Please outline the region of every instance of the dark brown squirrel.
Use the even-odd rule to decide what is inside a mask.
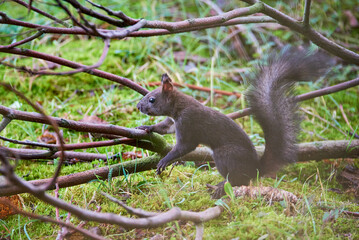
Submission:
[[[193,98],[177,90],[166,73],[162,75],[162,86],[148,93],[136,106],[143,113],[153,116],[169,116],[165,120],[155,125],[137,127],[148,132],[156,132],[162,134],[176,132],[176,144],[173,148],[157,165],[157,173],[164,171],[165,167],[179,158],[192,151],[200,144],[204,144],[212,149],[216,166],[221,175],[230,182],[232,186],[248,185],[250,180],[257,177],[259,171],[259,176],[277,171],[283,165],[295,162],[297,157],[297,151],[295,145],[297,133],[299,129],[299,117],[296,112],[298,108],[293,93],[293,85],[299,81],[311,81],[315,80],[326,72],[329,62],[325,55],[318,53],[310,54],[308,50],[296,50],[289,48],[278,54],[270,54],[267,64],[260,64],[255,75],[251,81],[246,96],[255,118],[263,129],[265,141],[265,151],[263,156],[259,158],[249,137],[233,120],[221,113],[203,105]],[[223,194],[224,180],[218,185],[219,187],[213,195],[218,198]]]

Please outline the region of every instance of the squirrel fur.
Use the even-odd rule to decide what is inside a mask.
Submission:
[[[256,73],[250,83],[250,87],[246,94],[249,105],[255,118],[263,129],[265,141],[265,153],[260,159],[249,137],[232,119],[221,113],[203,105],[192,97],[181,92],[175,88],[167,74],[162,75],[162,86],[148,93],[136,106],[143,113],[153,116],[169,116],[164,121],[152,126],[142,126],[138,128],[151,132],[156,132],[162,134],[176,132],[176,144],[173,148],[157,165],[157,173],[160,174],[166,166],[193,150],[200,144],[206,145],[212,149],[214,161],[220,174],[234,186],[248,185],[250,180],[259,176],[277,171],[283,165],[295,162],[297,153],[295,145],[297,135],[299,128],[299,117],[296,112],[298,108],[293,93],[293,85],[299,81],[313,81],[324,74],[327,69],[327,57],[319,53],[311,54],[306,50],[296,50],[289,48],[278,54],[270,54],[266,64],[260,64]],[[220,191],[214,197],[219,197],[224,194]],[[223,186],[224,182],[218,185]]]

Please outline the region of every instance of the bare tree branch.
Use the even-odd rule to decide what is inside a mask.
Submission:
[[[56,122],[58,126],[82,132],[101,133],[111,134],[116,135],[123,136],[131,138],[146,138],[147,134],[146,131],[138,129],[132,129],[118,126],[114,125],[104,124],[98,124],[68,120],[62,118],[54,117],[47,117]],[[13,109],[5,107],[0,105],[0,114],[11,119],[15,119],[20,120],[40,123],[45,124],[49,124],[46,118],[42,115],[37,113],[31,112],[26,112]]]
[[[310,16],[310,10],[311,4],[311,0],[305,0],[305,4],[303,18],[303,25],[305,28],[309,28],[310,26],[309,20]]]
[[[12,48],[10,49],[0,49],[0,52],[12,53],[13,54],[30,57],[42,59],[48,61],[72,68],[86,68],[86,66],[75,62],[71,61],[55,56],[31,50],[26,49]],[[148,93],[148,90],[147,90],[134,82],[126,78],[122,77],[109,73],[97,69],[93,69],[87,73],[113,81],[119,83],[128,87],[144,95]]]
[[[50,19],[55,21],[56,22],[65,26],[68,27],[68,24],[63,21],[59,19],[58,19],[52,15],[45,12],[35,7],[31,6],[25,2],[20,0],[10,0],[24,6],[25,7],[34,11]]]
[[[105,59],[108,53],[110,45],[110,40],[111,39],[107,38],[105,39],[104,40],[104,48],[101,56],[97,63],[93,64],[95,65],[88,66],[84,66],[79,68],[75,70],[64,72],[54,72],[42,71],[38,71],[36,72],[32,71],[32,74],[43,75],[69,75],[78,73],[83,72],[87,72],[91,73],[92,70],[101,66]]]
[[[106,239],[93,233],[85,229],[77,227],[71,224],[62,221],[58,219],[56,220],[46,216],[39,215],[21,210],[9,201],[5,200],[0,200],[1,203],[6,205],[13,209],[15,212],[19,214],[33,219],[37,219],[44,222],[48,222],[57,224],[57,225],[65,227],[71,229],[84,235],[92,239],[104,240]]]
[[[59,139],[60,158],[57,169],[56,170],[51,182],[46,186],[44,186],[45,191],[51,185],[53,185],[56,181],[56,179],[60,173],[62,164],[64,160],[64,148],[63,150],[64,144],[63,139],[59,131],[58,125],[57,124],[52,118],[48,117],[42,109],[37,105],[36,105],[20,92],[18,91],[8,84],[0,82],[0,86],[1,85],[8,90],[14,93],[18,96],[22,98],[24,100],[33,108],[37,111],[41,113],[41,117],[42,115],[46,121],[47,124],[51,124],[52,128],[53,127],[56,134],[58,141]]]
[[[4,116],[1,122],[0,123],[0,133],[3,129],[7,128],[6,127],[12,120],[11,118],[7,117]],[[12,113],[8,114],[11,115],[11,114]]]
[[[126,37],[147,37],[172,34],[178,33],[194,31],[217,27],[222,26],[228,26],[240,24],[254,23],[275,22],[272,18],[265,16],[250,16],[248,17],[242,17],[229,20],[225,22],[222,22],[210,25],[193,27],[177,29],[176,31],[172,30],[172,31],[165,29],[159,29],[145,30],[133,32]],[[22,26],[27,28],[38,29],[43,29],[44,33],[63,34],[88,35],[95,36],[99,35],[95,32],[88,32],[78,27],[72,28],[62,28],[56,27],[46,26],[25,22],[18,20],[9,18],[4,12],[0,12],[0,16],[5,16],[0,19],[0,23],[12,25]],[[101,33],[105,33],[115,32],[119,30],[101,30]],[[174,24],[173,22],[168,24]],[[146,27],[148,20],[145,26]]]
[[[99,4],[94,3],[88,0],[85,1],[89,2],[92,5],[96,7],[105,11],[108,15],[117,17],[124,21],[126,23],[130,25],[136,23],[136,19],[133,19],[124,14],[122,11],[114,11]]]
[[[37,33],[29,37],[17,42],[11,44],[6,46],[0,46],[0,49],[7,49],[16,47],[23,44],[31,41],[41,36],[44,32],[40,29]]]
[[[31,149],[13,148],[5,148],[7,149],[13,153],[19,159],[27,160],[32,159],[55,159],[59,157],[59,152],[55,152],[46,150]],[[77,159],[81,162],[81,161],[88,162],[98,159],[101,160],[106,160],[109,158],[116,158],[116,155],[112,156],[108,156],[104,154],[81,152],[65,151],[65,158],[66,160]]]
[[[113,202],[119,205],[127,211],[130,215],[134,215],[142,218],[146,218],[156,216],[159,214],[157,213],[149,212],[142,209],[130,207],[123,202],[112,196],[104,192],[101,192],[101,194]]]
[[[145,19],[141,19],[140,21],[133,25],[127,28],[119,30],[120,31],[110,31],[106,32],[104,31],[100,31],[101,35],[110,38],[114,38],[121,39],[126,37],[130,35],[131,33],[136,31],[145,26],[147,22]]]
[[[179,31],[185,29],[193,28],[197,27],[210,26],[215,24],[219,24],[227,22],[229,20],[239,17],[248,15],[262,11],[263,5],[259,3],[258,4],[254,4],[250,7],[238,8],[222,14],[214,16],[202,18],[192,19],[188,19],[183,21],[175,22],[153,21],[148,21],[145,27],[150,28],[156,28],[165,29],[171,31]]]
[[[359,77],[345,82],[344,82],[331,86],[317,90],[297,96],[296,99],[298,101],[302,101],[310,99],[317,97],[326,95],[344,90],[349,88],[354,87],[359,85]]]
[[[134,19],[132,19],[128,17],[127,16],[126,21],[120,20],[115,19],[105,15],[99,13],[87,8],[75,0],[64,0],[69,3],[76,9],[81,12],[85,14],[103,21],[115,26],[120,27],[125,27],[136,23],[140,20]]]
[[[359,85],[359,78],[357,78],[352,80],[337,84],[332,86],[317,90],[307,93],[296,96],[296,101],[303,101],[317,97],[326,95],[340,91]],[[240,118],[251,114],[251,109],[249,108],[245,108],[240,111],[227,114],[227,116],[233,119]]]
[[[70,11],[66,6],[62,4],[60,0],[55,0],[60,8],[62,8],[70,18],[72,20],[73,24],[73,25],[78,26],[84,30],[85,32],[90,33],[90,29],[87,28],[82,24],[74,17]]]
[[[276,20],[282,25],[286,26],[295,31],[301,34],[306,37],[318,46],[334,55],[339,57],[346,61],[354,64],[359,65],[359,54],[358,54],[343,47],[325,37],[321,34],[311,28],[306,27],[294,19],[290,17],[262,2],[258,0],[242,0],[250,5],[261,3],[264,8],[262,8],[261,12],[271,17]]]
[[[109,167],[104,167],[64,176],[60,176],[58,179],[58,183],[60,188],[73,186],[86,183],[95,179],[101,179],[106,180],[110,171],[113,177],[120,176],[125,172],[127,174],[145,171],[157,168],[157,164],[161,158],[159,155],[155,155],[137,160],[128,161],[120,164],[116,164]],[[355,158],[359,156],[359,140],[345,141],[347,140],[341,140],[337,141],[327,141],[313,142],[297,144],[298,150],[298,161],[321,160],[325,159],[346,158]],[[210,151],[206,148],[197,148],[196,150],[182,157],[180,161],[197,161],[201,162],[206,161],[213,161]],[[0,196],[6,196],[15,194],[24,193],[23,189],[16,186],[0,187]],[[43,179],[30,181],[28,182],[35,186],[41,185],[50,181],[52,179]],[[264,151],[264,147],[256,147],[257,153],[261,156]],[[56,186],[52,186],[52,189]]]
[[[189,84],[183,83],[185,84],[174,82],[173,85],[177,87],[186,87],[193,90],[196,90],[210,93],[212,91],[217,94],[228,96],[233,96],[233,95],[239,98],[241,97],[241,94],[237,92],[231,92],[223,90],[217,89],[213,89],[206,87],[199,86],[191,84]],[[151,82],[149,83],[143,84],[149,87],[156,86],[160,86],[161,84],[161,82]]]
[[[62,164],[65,159],[77,156],[80,160],[98,158],[105,159],[112,158],[102,154],[75,153],[65,151],[123,144],[141,147],[162,154],[168,152],[171,148],[163,138],[156,134],[147,134],[145,131],[104,124],[94,124],[83,122],[79,122],[46,116],[42,110],[23,95],[8,85],[0,82],[2,86],[12,91],[25,100],[41,114],[23,112],[0,106],[0,112],[3,116],[0,126],[0,133],[13,119],[53,125],[59,140],[57,144],[45,144],[33,142],[15,140],[0,136],[0,139],[14,143],[49,148],[46,150],[0,148],[0,173],[4,175],[10,184],[0,186],[0,196],[23,192],[29,193],[58,209],[62,209],[69,212],[68,219],[72,214],[86,221],[94,221],[104,223],[115,224],[128,228],[145,228],[156,227],[175,220],[193,221],[197,228],[196,239],[203,239],[203,223],[220,215],[223,210],[221,207],[214,207],[198,213],[185,211],[175,208],[163,213],[153,213],[130,207],[110,196],[105,196],[126,209],[129,213],[141,217],[137,219],[126,218],[112,213],[101,213],[93,211],[85,210],[45,193],[46,190],[54,188],[57,181],[61,188],[89,182],[95,179],[107,179],[110,172],[112,176],[119,176],[124,174],[154,169],[160,159],[158,155],[65,176],[59,176]],[[76,0],[56,1],[59,7],[63,9],[77,27],[69,28],[63,28],[34,24],[10,18],[5,12],[0,12],[0,23],[19,26],[37,30],[37,33],[20,41],[4,46],[0,46],[0,52],[41,59],[76,69],[72,71],[60,72],[34,71],[25,67],[17,67],[7,63],[2,64],[33,74],[42,75],[63,75],[84,72],[122,84],[144,95],[149,92],[129,79],[114,75],[97,69],[106,58],[109,48],[110,39],[114,38],[121,39],[125,37],[144,37],[193,31],[215,27],[254,22],[272,22],[276,20],[281,24],[305,36],[319,46],[337,56],[345,60],[359,65],[359,55],[344,48],[326,38],[311,28],[309,22],[311,0],[306,0],[303,22],[301,23],[257,0],[243,0],[252,5],[244,8],[240,8],[214,16],[186,20],[177,22],[153,21],[132,18],[120,11],[115,11],[87,0],[95,8],[105,11],[107,15],[97,12]],[[40,37],[43,33],[70,34],[103,37],[105,44],[104,49],[100,58],[96,64],[88,66],[50,55],[26,49],[20,49],[16,47]],[[299,145],[301,160],[359,156],[359,140],[347,141],[308,143]],[[9,159],[50,159],[58,156],[62,157],[52,178],[26,182],[16,175]],[[58,126],[78,131],[108,134],[126,137],[111,140],[86,143],[64,144]],[[359,78],[347,82],[298,96],[296,100],[300,101],[342,90],[359,84]],[[204,161],[212,159],[207,149],[200,148],[182,158],[185,161]],[[28,8],[28,12],[35,11],[44,16],[67,26],[64,22],[32,6],[33,0],[26,3],[21,0],[12,0],[17,3]],[[49,221],[64,226],[59,236],[69,228],[87,233],[80,224],[77,228],[70,224],[55,220],[40,216],[41,221]],[[91,17],[121,28],[117,30],[101,29],[102,24],[97,26],[92,22]],[[260,12],[271,17],[262,16],[240,17]],[[242,115],[250,113],[250,109],[243,109]],[[72,13],[72,7],[77,10],[78,15]],[[233,113],[231,117],[239,117],[238,113]],[[37,216],[26,215],[19,210],[21,214],[36,218]],[[138,30],[142,28],[152,28],[148,30]],[[259,148],[260,154],[264,150]],[[102,239],[99,235],[95,239]]]
[[[217,217],[221,214],[223,208],[219,207],[210,208],[202,212],[196,212],[182,211],[178,208],[173,208],[166,212],[146,218],[134,219],[121,216],[111,213],[107,213],[95,212],[80,208],[55,197],[48,195],[43,191],[39,191],[38,187],[20,179],[14,172],[12,167],[6,158],[4,152],[0,151],[0,159],[3,167],[1,171],[13,185],[18,187],[33,195],[42,201],[64,210],[74,215],[83,220],[119,225],[127,229],[138,228],[154,228],[173,221],[178,220],[190,221],[197,223],[205,222]]]
[[[211,27],[231,25],[230,21],[232,21],[239,16],[247,15],[257,12],[261,12],[275,19],[281,24],[305,36],[315,44],[333,54],[347,61],[359,65],[359,55],[341,46],[330,40],[311,28],[306,27],[306,25],[300,23],[294,19],[257,0],[243,0],[246,2],[253,5],[251,7],[235,9],[226,13],[211,17],[188,20],[177,22],[147,21],[144,27],[151,28],[160,28],[162,29],[157,29],[133,32],[127,36],[151,36],[160,35],[198,30]],[[44,33],[57,33],[66,34],[70,33],[74,34],[99,35],[95,32],[89,33],[88,31],[80,28],[78,29],[59,28],[49,27],[28,23],[13,19],[11,19],[4,13],[0,11],[0,23],[10,24],[33,28],[40,28],[44,30]],[[132,23],[126,22],[112,18],[96,12],[90,9],[85,7],[75,0],[65,0],[80,12],[104,21],[116,26],[122,27],[138,23],[141,20],[128,18]],[[307,4],[307,9],[309,9],[310,3]],[[305,11],[307,12],[309,17],[309,11]]]
[[[11,142],[11,143],[24,145],[36,147],[43,147],[53,149],[55,148],[57,150],[56,146],[58,145],[42,143],[30,141],[21,141],[8,138],[1,136],[0,135],[0,139],[4,141]]]

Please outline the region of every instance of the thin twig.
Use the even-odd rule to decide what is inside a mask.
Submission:
[[[359,78],[358,78],[351,80],[341,83],[328,87],[317,90],[307,93],[296,96],[295,99],[297,101],[303,101],[321,96],[322,96],[337,92],[353,87],[359,85]],[[235,119],[243,117],[251,114],[251,109],[249,108],[245,108],[240,111],[227,114],[227,116],[233,119]]]
[[[347,215],[352,216],[359,218],[359,212],[354,212],[341,209],[341,210],[331,207],[327,206],[319,205],[318,203],[318,207],[321,209],[326,210],[339,210],[340,213],[343,213]]]
[[[58,19],[52,15],[45,12],[33,6],[31,6],[25,2],[20,0],[10,0],[24,6],[27,8],[29,8],[34,11],[54,21],[67,27],[68,27],[68,24],[63,21],[59,19]]]
[[[82,21],[85,23],[86,27],[90,28],[95,34],[103,38],[109,38],[105,36],[100,33],[97,29],[95,24],[90,22],[83,16],[82,12],[78,10],[78,13]],[[90,31],[89,32],[90,34]]]
[[[114,16],[119,18],[130,25],[136,22],[138,20],[129,17],[126,15],[121,11],[114,11],[99,4],[93,3],[92,1],[88,0],[86,0],[87,2],[96,7],[105,11],[109,15]]]
[[[0,151],[0,158],[4,171],[1,171],[13,185],[18,187],[33,195],[42,201],[64,210],[72,214],[85,221],[92,221],[110,224],[116,224],[127,229],[140,228],[154,228],[176,220],[191,221],[195,223],[205,222],[217,217],[222,213],[223,209],[219,206],[211,208],[201,212],[182,211],[178,208],[173,208],[166,212],[158,214],[154,216],[146,218],[134,219],[125,217],[112,213],[104,213],[86,210],[74,205],[73,205],[39,190],[39,188],[21,179],[14,173],[14,169],[10,164],[4,153]]]
[[[344,136],[348,136],[348,133],[347,133],[343,131],[327,120],[318,115],[311,112],[303,108],[300,108],[300,110],[301,110],[307,114],[312,116],[329,125],[344,135]]]
[[[5,88],[14,93],[18,96],[25,100],[28,104],[42,115],[46,121],[46,123],[50,124],[54,129],[56,135],[60,141],[59,144],[60,154],[60,158],[57,169],[56,170],[52,180],[49,185],[45,186],[44,185],[43,191],[46,191],[49,187],[51,185],[55,183],[58,176],[60,172],[62,164],[64,160],[64,148],[63,150],[64,143],[57,124],[54,120],[47,116],[43,110],[37,105],[35,104],[31,101],[23,94],[15,89],[10,85],[9,84],[0,82],[0,86],[1,85]]]
[[[142,218],[146,218],[156,216],[159,214],[157,213],[144,211],[143,209],[135,208],[130,207],[123,202],[112,196],[104,192],[100,192],[101,194],[102,195],[107,198],[111,201],[119,205],[126,210],[129,214],[137,216]]]
[[[305,28],[309,28],[310,26],[309,20],[310,18],[310,12],[311,4],[311,0],[305,0],[304,12],[303,17],[303,25]]]
[[[21,141],[8,138],[1,136],[0,135],[0,139],[4,141],[11,142],[11,143],[24,145],[36,147],[43,147],[48,148],[53,150],[56,149],[57,151],[57,145],[51,144],[42,143],[30,141],[26,140],[27,141]]]
[[[70,18],[75,26],[77,25],[78,26],[88,33],[92,32],[89,30],[91,29],[89,29],[82,24],[74,17],[70,11],[66,6],[62,4],[60,0],[55,0],[60,8],[62,8]]]
[[[10,49],[0,49],[0,52],[4,52],[9,53],[36,58],[42,59],[51,62],[56,63],[60,65],[65,66],[72,68],[82,68],[87,66],[71,61],[55,56],[35,51],[27,49],[12,48]],[[122,77],[106,72],[97,69],[93,69],[86,73],[93,75],[113,81],[124,85],[142,94],[142,95],[146,95],[149,91],[144,88],[140,86],[136,83],[126,78]]]
[[[236,46],[238,46],[239,50],[238,52],[239,56],[245,59],[245,60],[249,60],[249,57],[242,43],[242,42],[238,36],[238,33],[243,32],[247,32],[243,35],[247,35],[247,37],[251,38],[252,42],[256,42],[257,41],[253,41],[253,34],[249,35],[247,29],[240,25],[235,25],[234,27],[230,27],[229,29],[232,36],[233,32],[235,32],[237,33],[233,35],[234,40],[233,41]],[[223,14],[223,11],[217,4],[210,0],[200,0],[205,3],[209,6],[215,11],[218,13],[216,14]],[[256,50],[258,53],[258,48]]]
[[[59,152],[54,152],[46,150],[31,149],[11,148],[6,148],[17,156],[17,158],[25,160],[34,159],[55,159],[59,157]],[[106,160],[109,158],[106,154],[102,154],[92,153],[82,152],[66,151],[65,154],[65,160],[69,160],[73,159],[79,162],[90,162],[97,159],[98,160]]]
[[[326,95],[344,90],[349,88],[354,87],[359,85],[359,77],[348,81],[347,81],[331,86],[317,90],[297,96],[296,99],[298,101],[302,101],[310,99],[317,97]]]
[[[265,16],[250,16],[248,17],[242,17],[229,20],[225,22],[222,22],[210,25],[193,27],[178,29],[174,31],[170,31],[166,29],[161,29],[143,30],[134,32],[128,35],[128,37],[147,37],[163,35],[194,31],[223,26],[230,26],[240,24],[257,23],[276,22],[275,20],[269,17]],[[3,12],[0,12],[0,16],[4,16],[0,19],[0,23],[12,25],[22,26],[27,28],[38,29],[40,28],[44,30],[44,33],[63,34],[88,35],[93,36],[99,36],[94,32],[88,32],[78,27],[72,28],[63,28],[47,26],[30,23],[10,18]],[[104,32],[119,31],[117,30],[101,30]],[[134,23],[135,25],[139,20]]]
[[[354,131],[354,130],[351,125],[344,111],[342,103],[341,105],[340,103],[339,107],[343,117],[349,128],[353,133]]]
[[[13,118],[14,119],[27,121],[40,123],[45,124],[49,124],[49,120],[47,118],[51,120],[56,122],[58,126],[78,131],[83,132],[99,133],[103,133],[117,135],[132,138],[144,138],[149,137],[145,130],[127,128],[119,126],[107,124],[99,124],[69,120],[61,118],[56,117],[52,117],[48,116],[46,119],[43,115],[37,113],[31,112],[27,112],[13,109],[5,107],[0,105],[0,114],[5,116],[11,113]]]
[[[123,29],[116,31],[105,32],[100,30],[101,35],[109,38],[114,38],[121,39],[126,37],[130,35],[131,33],[136,31],[145,26],[147,22],[145,19],[141,19],[140,21],[135,24],[124,29]]]
[[[6,128],[6,127],[12,120],[13,119],[6,116],[5,115],[0,123],[0,134],[2,130]],[[8,114],[11,115],[11,114],[12,113]]]
[[[212,89],[195,85],[190,84],[172,83],[177,87],[188,87],[189,89],[201,91],[206,92],[211,92],[212,90]],[[215,89],[213,89],[214,93],[227,96],[233,96],[233,95],[239,98],[241,97],[241,94],[237,92],[231,92],[223,90]],[[142,84],[150,87],[155,86],[160,86],[161,84],[161,82],[151,82]]]
[[[11,44],[6,46],[0,46],[0,50],[1,49],[13,48],[23,44],[31,41],[39,37],[44,33],[43,30],[40,29],[37,33],[29,37],[17,42]]]
[[[297,32],[301,34],[318,46],[334,55],[339,57],[346,61],[354,64],[359,65],[359,54],[358,54],[343,47],[323,36],[323,35],[311,28],[307,28],[302,24],[296,20],[281,12],[258,0],[241,0],[247,3],[252,5],[260,3],[264,6],[260,11],[278,21],[281,25],[286,26],[292,30]]]
[[[81,228],[79,228],[71,224],[62,221],[58,219],[53,219],[47,216],[43,216],[21,210],[9,201],[7,200],[3,200],[3,198],[0,202],[7,205],[11,208],[17,213],[24,216],[34,219],[37,219],[44,222],[48,222],[56,224],[73,230],[74,231],[79,232],[85,236],[86,236],[92,239],[105,240],[107,240],[106,239],[91,232],[85,229]]]
[[[64,0],[67,2],[71,4],[74,8],[83,13],[92,17],[103,21],[115,26],[120,27],[126,27],[126,26],[134,24],[138,22],[138,20],[128,21],[124,21],[115,19],[97,12],[84,6],[77,1],[75,0]]]
[[[83,66],[75,70],[64,72],[57,72],[39,71],[36,72],[32,71],[32,72],[38,75],[69,75],[78,73],[83,72],[90,72],[94,69],[97,68],[102,65],[102,64],[106,58],[107,55],[110,47],[110,40],[111,39],[108,38],[104,39],[104,48],[101,56],[97,63],[93,64],[95,65],[87,66]]]
[[[51,150],[41,150],[33,151],[29,149],[17,149],[13,151],[10,150],[12,150],[11,148],[7,148],[3,147],[1,148],[9,150],[15,155],[10,156],[16,159],[25,159],[23,160],[30,159],[53,159],[56,153],[62,153],[60,152],[55,152]],[[56,155],[59,157],[60,155],[61,154]]]

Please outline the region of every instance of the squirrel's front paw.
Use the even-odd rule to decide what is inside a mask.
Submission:
[[[136,129],[138,129],[146,131],[148,133],[154,132],[153,131],[153,126],[143,125],[141,126],[136,127]]]
[[[165,160],[164,162],[163,159],[158,163],[156,173],[159,175],[163,172],[168,164]]]

